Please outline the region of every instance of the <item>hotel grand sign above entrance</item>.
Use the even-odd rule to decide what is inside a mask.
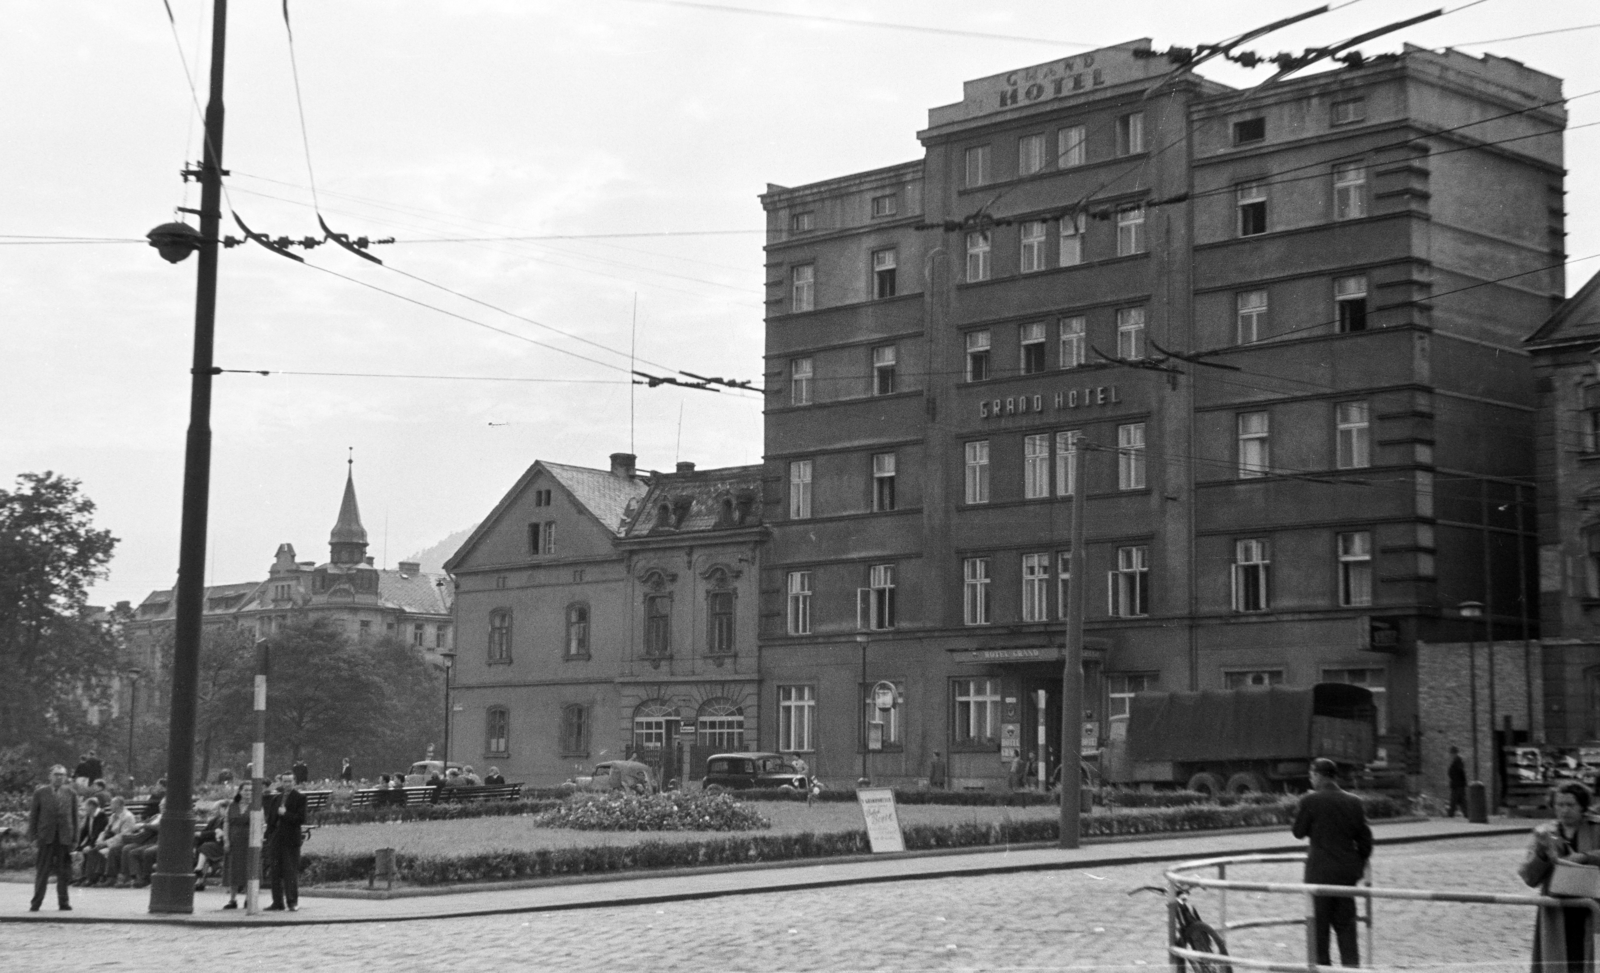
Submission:
[[[1109,385],[1076,387],[1051,393],[1036,393],[979,400],[977,417],[981,420],[1008,416],[1037,414],[1049,411],[1063,411],[1123,404],[1118,385]]]
[[[962,103],[933,109],[930,113],[930,127],[1001,111],[1088,94],[1098,89],[1141,80],[1154,80],[1171,68],[1164,58],[1136,57],[1134,50],[1149,50],[1150,40],[1146,38],[976,80],[965,82]]]

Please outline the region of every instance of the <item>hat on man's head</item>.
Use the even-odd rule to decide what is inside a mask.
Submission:
[[[1328,777],[1336,777],[1338,774],[1338,766],[1334,761],[1325,757],[1314,759],[1311,765],[1311,772]]]

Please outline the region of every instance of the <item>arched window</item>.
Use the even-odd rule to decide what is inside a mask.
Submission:
[[[667,719],[678,717],[676,708],[661,699],[652,699],[642,703],[636,708],[633,720],[633,742],[636,753],[659,752],[665,743]]]
[[[490,706],[486,712],[486,731],[485,750],[487,754],[500,757],[509,756],[509,710],[503,706]]]
[[[490,613],[490,628],[487,660],[489,664],[509,664],[511,660],[512,614],[508,609],[497,609]]]
[[[560,747],[563,756],[587,756],[589,749],[589,721],[588,708],[580,704],[568,704],[562,708]]]
[[[715,698],[706,701],[699,708],[696,719],[697,746],[717,751],[739,751],[745,749],[745,719],[742,707],[725,698]]]
[[[587,658],[589,654],[589,607],[582,603],[576,603],[568,606],[566,613],[566,630],[565,653],[566,659]]]

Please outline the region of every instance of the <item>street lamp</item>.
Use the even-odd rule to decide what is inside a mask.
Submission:
[[[1468,806],[1467,810],[1469,820],[1475,823],[1487,823],[1487,807],[1482,780],[1479,743],[1476,661],[1476,629],[1469,632],[1469,697],[1471,744],[1473,763],[1473,781],[1469,783]],[[1460,602],[1457,609],[1461,617],[1469,621],[1485,617],[1483,603],[1474,600]]]
[[[860,732],[861,762],[860,774],[857,784],[858,788],[870,786],[867,765],[867,734],[866,703],[864,699],[860,706]],[[861,669],[860,684],[862,692],[866,692],[867,682],[867,653],[871,638],[865,634],[857,634],[856,639],[861,648]]]
[[[451,703],[450,699],[451,679],[453,664],[457,654],[453,651],[442,650],[437,653],[444,671],[444,695],[445,699],[443,749],[440,777],[442,781],[447,778],[449,766],[451,719]]]
[[[129,712],[127,758],[127,773],[131,792],[135,778],[134,768],[135,762],[134,738],[138,682],[142,675],[142,670],[138,667],[131,667],[125,670],[125,674],[131,682],[129,697]]]

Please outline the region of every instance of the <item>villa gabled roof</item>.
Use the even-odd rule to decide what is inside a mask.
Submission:
[[[659,474],[652,478],[650,489],[622,532],[626,538],[677,536],[687,533],[756,527],[761,524],[762,465],[745,466]],[[731,505],[731,518],[723,509],[724,501]]]
[[[1600,340],[1600,272],[1586,282],[1573,296],[1562,302],[1551,315],[1524,343],[1531,345],[1557,344],[1572,341]]]

